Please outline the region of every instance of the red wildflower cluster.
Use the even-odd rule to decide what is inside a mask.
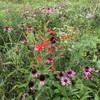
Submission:
[[[43,28],[42,28],[37,31],[35,32],[37,33],[43,30]]]
[[[48,30],[52,35],[56,35],[53,33],[56,32],[51,30],[53,29],[48,28]]]
[[[67,34],[67,38],[69,38],[69,31]]]
[[[49,54],[53,54],[54,49],[52,47],[48,47],[49,51],[48,52]]]
[[[33,46],[35,51],[39,52],[40,54],[41,50],[44,50],[45,46],[49,46],[48,42],[47,44],[48,41],[43,41],[43,43],[41,44],[37,44],[34,46]]]
[[[55,71],[54,70],[54,67],[52,63],[51,64],[50,66],[52,67],[51,72]]]
[[[39,62],[41,61],[41,57],[36,56],[38,57],[36,61]]]

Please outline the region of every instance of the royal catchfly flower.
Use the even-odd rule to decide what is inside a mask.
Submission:
[[[50,40],[51,43],[50,44],[51,47],[55,47],[56,45],[56,40],[55,42],[56,38],[55,37],[51,37]]]
[[[54,70],[54,67],[52,63],[51,64],[50,66],[52,67],[51,72],[55,71]]]
[[[36,67],[35,66],[34,62],[32,65],[32,68]]]
[[[47,57],[49,58],[45,58],[45,61],[48,63],[50,63],[54,61],[54,59],[52,58]]]
[[[74,76],[76,73],[70,69],[71,70],[67,70],[66,73],[66,75],[69,77],[74,77]]]
[[[34,84],[31,80],[28,84],[29,87],[32,91],[35,87]]]
[[[40,53],[42,48],[43,51],[44,47],[40,44],[35,44],[37,45],[33,46],[34,47],[34,51],[36,51]]]
[[[35,51],[39,52],[40,54],[41,48],[43,51],[45,47],[50,45],[47,43],[49,41],[43,41],[42,44],[35,44],[35,46],[33,46]]]
[[[38,75],[38,73],[36,69],[32,69],[31,76],[33,77],[37,77]]]
[[[39,77],[40,83],[40,85],[45,85],[45,77],[42,73]]]
[[[66,85],[71,84],[70,79],[66,77],[64,78],[65,77],[61,78],[61,83],[62,85]]]
[[[55,42],[56,38],[55,37],[51,37],[50,40],[51,43],[56,43],[56,40]]]
[[[49,51],[48,52],[49,54],[53,54],[54,49],[53,48],[51,45],[49,48],[48,46]]]
[[[21,96],[23,96],[23,100],[24,99],[30,95],[27,93],[25,93]]]
[[[49,34],[50,32],[53,36],[55,31],[52,31],[52,30],[53,29],[48,28]]]
[[[41,61],[41,57],[38,57],[36,61],[39,62]]]

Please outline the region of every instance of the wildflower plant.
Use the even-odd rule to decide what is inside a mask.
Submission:
[[[12,99],[17,100],[23,99],[28,100],[67,100],[76,100],[80,99],[85,100],[92,99],[90,100],[95,100],[100,98],[99,83],[100,73],[100,61],[99,57],[100,50],[99,46],[100,42],[99,43],[100,37],[96,33],[97,24],[95,23],[100,19],[96,16],[99,16],[96,11],[98,11],[97,6],[94,2],[94,4],[90,6],[86,3],[93,4],[88,1],[82,1],[84,0],[78,2],[74,1],[74,2],[68,0],[67,5],[64,0],[59,2],[55,1],[46,2],[47,6],[44,2],[36,0],[33,5],[27,3],[24,7],[23,4],[17,4],[20,6],[18,7],[14,4],[8,3],[8,9],[5,5],[7,4],[3,3],[3,8],[1,8],[0,18],[0,57],[0,68],[1,66],[0,75],[0,99],[4,99],[8,100]],[[41,6],[35,7],[37,2],[41,2]],[[91,9],[91,7],[95,7],[95,9]],[[57,5],[52,3],[56,2]],[[22,0],[19,2],[24,1]]]

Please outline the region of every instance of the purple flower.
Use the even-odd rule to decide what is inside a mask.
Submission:
[[[85,78],[93,80],[93,78],[92,74],[89,73],[85,75]]]
[[[52,58],[46,58],[45,60],[48,64],[54,61],[54,59]]]
[[[31,16],[28,16],[28,19],[31,19]]]
[[[45,11],[45,8],[42,8],[42,11]]]
[[[28,84],[29,87],[32,91],[35,87],[34,84],[31,80]]]
[[[78,60],[74,60],[74,61],[77,65],[79,62]]]
[[[40,85],[45,85],[45,77],[42,73],[39,77],[40,81]]]
[[[57,76],[56,77],[57,79],[62,78],[65,76],[64,72],[59,72]]]
[[[30,95],[27,93],[25,93],[21,96],[23,96],[23,100],[24,99]]]
[[[89,14],[88,13],[87,18],[93,18],[96,17],[92,14]]]
[[[34,51],[38,51],[39,50],[35,45]]]
[[[33,77],[37,77],[38,75],[37,70],[36,69],[32,69],[31,77],[32,76]]]
[[[62,5],[59,7],[63,8],[64,4],[60,4]]]
[[[33,16],[36,16],[36,13],[34,13]]]
[[[8,27],[10,26],[5,26],[4,31],[4,33],[7,29],[9,32],[14,29],[10,28]]]
[[[27,25],[29,26],[25,28],[28,30],[34,30],[34,28],[30,25]]]
[[[20,53],[20,50],[17,50],[13,53],[18,54]]]
[[[93,71],[97,73],[98,72],[100,71],[96,68],[92,68]]]
[[[63,78],[61,79],[61,83],[62,85],[66,85],[71,84],[70,79],[66,77],[67,78]]]
[[[48,12],[49,12],[53,9],[48,8],[47,11]]]
[[[24,41],[22,41],[22,44],[26,44],[30,42],[27,40]]]
[[[85,75],[89,73],[92,69],[91,67],[90,69],[90,67],[86,65],[83,69]]]
[[[54,11],[57,11],[59,9],[55,8],[54,7]]]
[[[70,77],[74,77],[74,76],[76,73],[75,72],[71,70],[67,70],[66,73],[67,76]]]
[[[85,75],[88,75],[90,73],[89,69],[85,69],[84,72]]]
[[[29,11],[27,10],[24,11],[27,13],[29,13]]]

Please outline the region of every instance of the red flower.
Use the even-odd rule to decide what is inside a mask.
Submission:
[[[51,72],[55,71],[54,70],[54,67],[51,63],[52,70],[51,68]]]
[[[62,49],[62,46],[59,46],[59,49]]]
[[[54,71],[52,67],[51,72],[53,72]]]
[[[65,40],[65,37],[61,37],[62,40]]]
[[[63,49],[61,53],[64,55],[65,52],[64,51]]]
[[[69,31],[67,34],[67,38],[69,38]]]
[[[53,53],[50,49],[48,52],[49,54],[53,54]]]
[[[63,56],[61,57],[66,58],[66,56]]]
[[[41,61],[41,57],[38,57],[36,61],[39,62]]]
[[[32,67],[33,68],[35,64],[33,62]]]
[[[49,42],[50,38],[49,40],[49,37],[45,38],[46,41],[44,42]]]
[[[53,54],[53,48],[52,47],[48,47],[49,51],[48,52],[49,54]]]
[[[55,37],[51,37],[50,40],[51,43],[55,43],[56,41],[55,42],[56,38]]]
[[[41,46],[45,48],[45,46],[49,46],[49,44],[47,44],[47,41],[43,41],[43,44]]]
[[[48,20],[51,21],[51,19]]]
[[[41,30],[36,31],[36,33],[43,30],[43,28],[39,29]]]
[[[54,61],[54,59],[52,58],[45,58],[45,61],[48,63],[50,63]]]
[[[41,49],[43,49],[41,45],[35,45],[34,48],[35,46],[34,50],[40,53]]]
[[[53,36],[55,31],[52,31],[52,28],[51,31],[48,27],[48,30]]]

